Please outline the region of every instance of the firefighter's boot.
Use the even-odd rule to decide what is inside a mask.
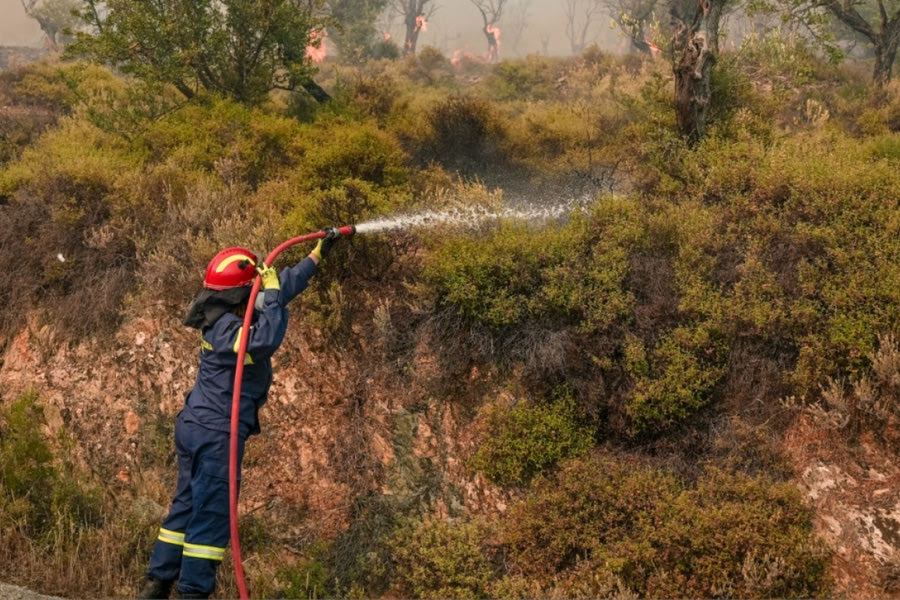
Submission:
[[[139,600],[164,600],[169,598],[174,582],[170,580],[159,580],[148,576],[143,587],[136,598]]]

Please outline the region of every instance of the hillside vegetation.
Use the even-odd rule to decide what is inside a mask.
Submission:
[[[158,318],[181,385],[190,385],[193,346],[179,322],[211,255],[236,243],[263,250],[301,232],[418,210],[548,203],[585,195],[587,208],[550,224],[489,220],[474,229],[439,226],[354,237],[340,244],[293,312],[292,327],[305,335],[284,350],[276,380],[309,354],[344,377],[321,402],[345,406],[342,444],[321,440],[340,469],[340,527],[291,533],[299,521],[319,519],[314,507],[280,499],[242,514],[246,567],[253,597],[561,598],[566,597],[824,597],[835,592],[831,547],[812,530],[814,514],[792,481],[798,475],[780,448],[785,429],[800,415],[845,432],[846,442],[897,450],[900,372],[900,87],[869,90],[865,73],[834,67],[778,39],[751,39],[716,65],[710,133],[692,149],[675,132],[670,64],[634,56],[614,57],[593,49],[571,59],[530,58],[491,66],[465,60],[457,66],[431,48],[403,60],[372,62],[363,69],[326,65],[318,78],[335,99],[320,108],[275,96],[257,108],[203,93],[186,103],[173,96],[147,97],[130,82],[94,65],[45,62],[0,74],[0,260],[8,274],[0,292],[0,342],[9,354],[26,328],[46,361],[68,350],[84,364],[102,363],[124,381],[137,377],[123,356],[122,328],[138,319]],[[0,388],[0,578],[67,598],[127,594],[139,580],[175,477],[170,426],[178,401],[163,384],[137,387],[130,401],[145,427],[104,441],[110,452],[129,439],[143,476],[117,479],[74,411],[52,427],[44,406],[55,391],[50,367],[30,384]],[[375,457],[366,415],[386,402],[390,458]],[[268,454],[249,449],[246,479],[266,482]],[[415,445],[427,420],[435,439],[450,440],[429,454]],[[476,504],[460,490],[462,480],[501,502]],[[228,563],[221,570],[220,597],[236,595]],[[272,400],[262,423],[275,425],[287,409]],[[286,388],[272,391],[294,402],[314,401]],[[310,365],[302,376],[327,378]],[[96,407],[95,397],[69,400]]]

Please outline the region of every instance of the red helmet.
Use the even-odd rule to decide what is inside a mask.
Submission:
[[[256,273],[255,267],[257,260],[256,255],[249,250],[239,247],[232,247],[223,250],[216,254],[207,267],[204,282],[205,289],[222,290],[251,285],[253,278]]]

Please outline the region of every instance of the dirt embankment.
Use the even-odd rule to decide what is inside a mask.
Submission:
[[[425,500],[445,514],[504,510],[509,498],[463,468],[472,447],[471,432],[463,425],[471,416],[459,416],[452,407],[429,400],[427,382],[434,360],[425,343],[416,351],[414,375],[402,388],[387,370],[366,370],[356,357],[329,352],[317,331],[298,322],[293,323],[285,343],[275,358],[275,383],[262,416],[264,433],[249,442],[241,498],[242,512],[263,512],[267,521],[277,523],[285,538],[302,543],[343,532],[350,525],[354,501],[368,493],[397,496],[421,494],[422,484],[432,486]],[[64,429],[78,441],[77,459],[113,493],[128,495],[163,512],[175,474],[164,464],[172,448],[171,425],[194,379],[198,336],[157,306],[124,324],[111,344],[63,347],[46,328],[27,327],[6,344],[0,367],[0,386],[6,399],[30,388],[38,391],[45,408],[48,435]],[[800,416],[785,436],[785,449],[799,475],[796,483],[815,510],[815,529],[834,549],[833,573],[837,596],[855,599],[878,597],[900,598],[900,469],[889,452],[867,439],[849,445],[841,434]],[[18,588],[0,588],[0,598],[41,598]],[[363,348],[359,356],[378,354],[376,348]]]
[[[349,527],[355,500],[372,493],[397,497],[421,495],[422,485],[431,486],[424,500],[446,513],[503,509],[508,501],[505,495],[465,468],[464,457],[470,453],[473,435],[460,425],[464,421],[452,407],[433,401],[414,376],[412,386],[399,387],[390,369],[378,370],[363,366],[364,357],[378,356],[377,349],[364,348],[355,357],[329,350],[318,332],[295,319],[285,341],[273,360],[275,375],[268,402],[260,412],[263,433],[250,439],[244,461],[241,494],[241,513],[264,514],[267,522],[278,524],[282,537],[301,543],[331,537]],[[181,325],[180,317],[155,306],[122,325],[111,343],[64,346],[47,328],[26,327],[7,343],[0,362],[0,389],[7,400],[27,390],[37,390],[50,436],[64,429],[77,443],[75,459],[109,490],[161,513],[168,504],[176,476],[168,460],[173,450],[172,425],[195,378],[200,334]],[[415,362],[421,378],[426,378],[433,360],[424,344]]]
[[[834,552],[832,572],[838,597],[854,599],[885,598],[900,598],[900,473],[895,454],[865,434],[858,442],[849,443],[844,432],[824,427],[809,415],[801,415],[792,425],[785,438],[785,449],[799,476],[796,483],[815,511],[815,532],[826,540]]]

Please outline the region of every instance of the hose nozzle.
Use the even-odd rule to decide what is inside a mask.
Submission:
[[[324,229],[325,233],[325,239],[331,239],[336,238],[342,235],[347,236],[351,236],[355,234],[356,230],[355,226],[351,225],[347,225],[340,227],[329,227]]]

